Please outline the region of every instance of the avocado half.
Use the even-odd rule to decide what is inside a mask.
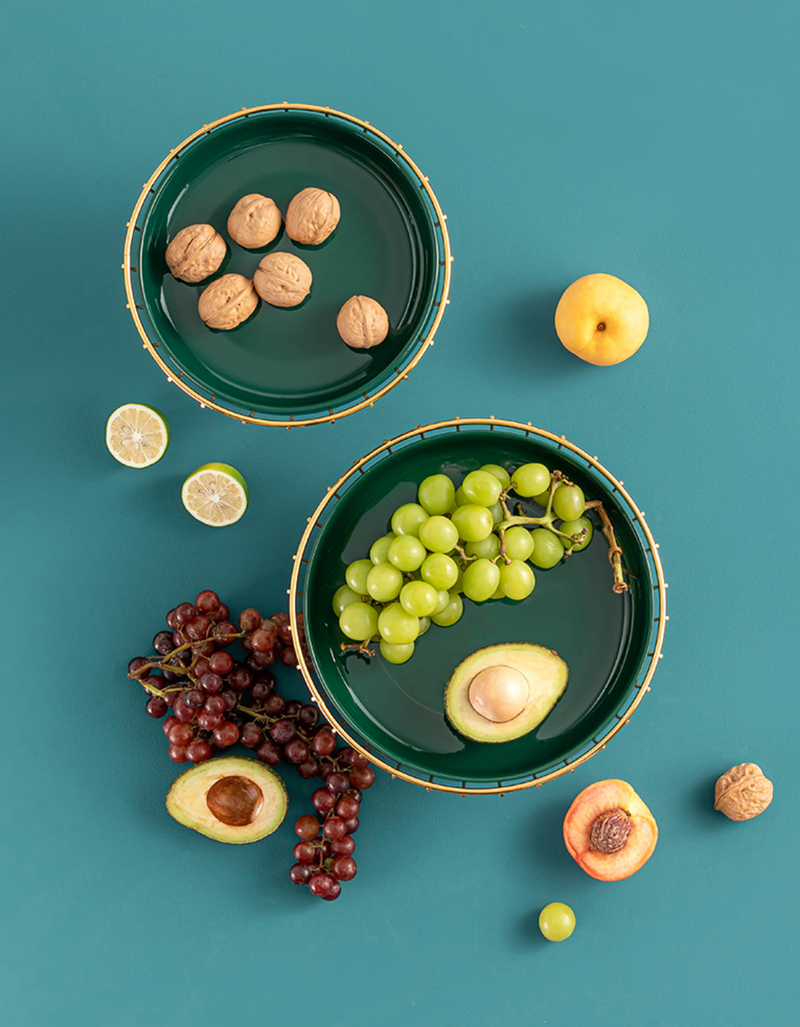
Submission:
[[[180,823],[220,842],[239,844],[255,842],[275,831],[285,818],[288,804],[286,788],[281,778],[265,765],[248,758],[226,756],[200,763],[182,774],[174,781],[166,799],[167,812]]]
[[[568,667],[556,652],[531,643],[511,643],[495,645],[478,650],[462,661],[452,674],[445,691],[445,712],[453,727],[461,734],[475,741],[494,743],[514,740],[530,732],[545,719],[567,686]],[[487,695],[490,701],[483,708],[491,717],[485,715],[476,708]]]

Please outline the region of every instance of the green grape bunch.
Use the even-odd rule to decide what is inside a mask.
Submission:
[[[488,464],[468,473],[458,488],[448,474],[438,473],[425,478],[418,487],[417,501],[400,506],[391,517],[390,530],[371,545],[368,557],[352,562],[345,570],[345,581],[333,595],[333,606],[342,632],[350,642],[342,643],[342,651],[354,649],[373,656],[372,643],[379,642],[381,655],[392,664],[404,664],[413,654],[417,640],[433,625],[446,628],[458,622],[464,611],[464,597],[476,603],[505,598],[520,602],[528,597],[537,585],[534,569],[547,570],[590,545],[595,527],[586,514],[592,508],[600,515],[614,573],[614,592],[626,591],[620,553],[608,516],[599,501],[587,501],[581,488],[556,469],[553,473],[542,463],[527,463],[510,472],[499,464]],[[545,512],[539,517],[526,516],[511,495],[536,502]]]

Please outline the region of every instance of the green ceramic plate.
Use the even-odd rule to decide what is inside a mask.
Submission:
[[[242,115],[197,138],[166,165],[142,214],[137,273],[147,337],[159,344],[159,354],[216,401],[279,419],[347,408],[398,375],[423,342],[441,298],[445,262],[442,230],[426,185],[407,159],[377,132],[330,113],[291,109],[270,109]],[[308,264],[313,274],[312,295],[297,309],[278,309],[263,303],[245,323],[230,331],[212,331],[201,321],[196,307],[200,293],[214,278],[233,271],[251,278],[264,253],[276,250],[294,252]],[[273,198],[283,213],[296,192],[311,184],[335,193],[341,203],[341,220],[334,234],[320,247],[297,246],[282,231],[274,242],[261,251],[244,250],[228,237],[226,225],[230,210],[242,196],[256,191]],[[228,242],[228,257],[215,275],[193,286],[173,279],[164,261],[167,244],[182,227],[201,222],[211,223]],[[391,326],[388,339],[370,352],[351,349],[342,342],[335,327],[340,306],[353,294],[371,295],[386,308]]]
[[[621,494],[584,461],[534,435],[486,429],[444,432],[410,443],[381,457],[362,476],[354,475],[331,508],[310,555],[304,586],[304,612],[309,647],[321,690],[343,723],[394,766],[439,779],[473,782],[511,782],[555,767],[591,745],[630,703],[652,648],[655,626],[653,573],[647,543]],[[527,601],[496,600],[478,604],[466,600],[463,618],[452,628],[433,627],[420,639],[412,659],[401,666],[339,650],[343,638],[330,602],[350,561],[366,557],[371,543],[387,531],[392,512],[401,504],[415,500],[419,481],[442,470],[458,482],[465,473],[489,462],[515,467],[534,460],[562,470],[583,488],[588,498],[601,499],[612,520],[630,577],[628,593],[614,594],[607,545],[599,526],[589,547],[548,571],[536,570],[537,586]],[[474,743],[458,734],[444,718],[444,686],[455,666],[476,649],[497,643],[529,641],[554,650],[569,664],[569,685],[551,713],[531,735],[503,744]],[[542,511],[531,504],[532,515]]]

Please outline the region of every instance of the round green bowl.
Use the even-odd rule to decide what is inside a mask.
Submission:
[[[504,791],[539,783],[575,767],[591,755],[625,722],[647,688],[658,658],[666,618],[665,589],[657,552],[641,513],[622,487],[596,460],[564,440],[522,424],[475,419],[430,426],[387,443],[359,463],[329,493],[310,522],[297,558],[292,584],[293,600],[301,596],[313,673],[304,660],[301,668],[321,705],[346,736],[397,776],[443,790]],[[548,571],[536,570],[536,590],[522,603],[506,599],[476,604],[466,599],[462,619],[451,628],[432,627],[417,643],[413,657],[401,666],[340,649],[343,637],[330,602],[350,562],[367,556],[371,543],[387,531],[392,512],[403,503],[415,501],[419,483],[428,475],[444,471],[459,482],[465,473],[487,463],[499,463],[509,469],[534,460],[563,471],[584,489],[587,499],[602,499],[621,547],[629,590],[619,595],[612,591],[613,573],[599,519],[592,511],[596,529],[590,546]],[[533,732],[515,741],[499,744],[476,743],[456,733],[444,716],[444,687],[454,668],[473,651],[499,642],[532,642],[556,651],[569,665],[569,685],[550,714]],[[542,512],[531,503],[532,515]]]
[[[222,119],[190,137],[161,164],[146,186],[129,227],[125,268],[131,310],[146,346],[172,379],[201,402],[240,419],[288,426],[335,419],[369,404],[408,374],[431,341],[447,300],[451,259],[444,217],[426,179],[400,146],[364,122],[328,108],[285,104],[253,109]],[[210,330],[197,314],[199,294],[216,278],[233,271],[251,279],[264,254],[278,250],[294,253],[307,263],[314,277],[310,297],[297,308],[279,309],[262,302],[248,321],[229,331]],[[232,241],[227,232],[228,213],[242,196],[256,191],[272,198],[284,215],[293,195],[311,185],[333,192],[340,201],[341,219],[333,235],[320,246],[302,246],[291,241],[282,227],[277,239],[261,250],[246,250]],[[179,230],[194,223],[210,223],[228,243],[228,254],[217,273],[193,285],[172,278],[165,261],[166,246]],[[356,294],[372,296],[386,309],[391,326],[387,340],[370,350],[351,349],[339,338],[335,320],[344,301]]]

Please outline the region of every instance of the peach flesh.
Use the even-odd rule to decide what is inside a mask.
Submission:
[[[649,859],[656,845],[658,829],[651,812],[628,783],[618,780],[605,780],[589,786],[578,795],[568,810],[564,822],[564,839],[568,851],[585,872],[596,879],[609,881],[620,880],[632,875]],[[614,853],[599,852],[591,847],[591,830],[597,819],[614,810],[624,811],[630,818],[630,833],[623,848]]]
[[[477,674],[470,683],[468,694],[470,704],[476,712],[491,722],[502,723],[512,720],[522,712],[529,698],[529,687],[528,680],[519,670],[503,665],[486,668]]]

